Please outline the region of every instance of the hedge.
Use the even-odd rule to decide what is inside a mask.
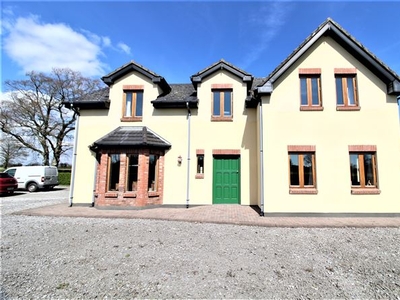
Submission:
[[[62,185],[70,185],[71,174],[71,170],[70,169],[66,170],[59,169],[58,172],[59,184]]]

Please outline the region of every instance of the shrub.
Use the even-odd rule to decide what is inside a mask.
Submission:
[[[71,170],[67,170],[59,169],[58,173],[59,183],[61,185],[70,185],[71,175]]]

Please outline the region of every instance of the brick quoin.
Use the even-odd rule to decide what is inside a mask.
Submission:
[[[120,165],[119,184],[118,191],[108,191],[107,181],[109,154],[123,152],[120,150],[113,149],[108,152],[101,153],[100,163],[97,167],[96,185],[95,198],[96,196],[95,206],[109,207],[114,206],[136,206],[159,205],[163,204],[163,192],[164,174],[163,170],[164,166],[164,151],[150,151],[147,149],[141,149],[134,151],[125,151],[128,153],[120,153]],[[129,162],[127,158],[129,154],[139,154],[138,177],[137,191],[127,191],[126,183],[127,169]],[[158,165],[158,179],[157,191],[148,191],[149,154],[154,154],[159,156]]]

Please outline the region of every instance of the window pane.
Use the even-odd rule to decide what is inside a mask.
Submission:
[[[318,78],[311,78],[312,88],[312,105],[319,105],[319,101],[318,84]]]
[[[364,159],[364,167],[365,185],[368,186],[374,186],[375,184],[374,172],[373,167],[374,169],[373,162],[373,154],[365,154],[363,155]]]
[[[199,174],[203,174],[204,172],[204,155],[198,155],[197,158],[197,173]]]
[[[133,154],[128,156],[128,163],[129,163],[128,167],[128,171],[127,178],[128,178],[127,185],[127,190],[130,191],[137,191],[138,173],[138,156],[137,154]]]
[[[299,185],[299,166],[298,155],[296,154],[290,154],[290,185],[294,186]]]
[[[215,91],[214,93],[213,91],[213,115],[216,116],[220,116],[220,93],[219,91]]]
[[[314,185],[313,182],[313,171],[312,158],[312,154],[304,154],[303,157],[303,169],[304,183],[305,187],[307,185]]]
[[[158,156],[156,155],[149,155],[149,164],[148,183],[148,190],[151,191],[157,191],[157,166]]]
[[[307,97],[307,79],[305,77],[301,77],[303,78],[300,78],[301,92],[301,105],[306,105],[308,104]]]
[[[354,91],[353,78],[351,77],[349,78],[347,78],[347,82],[348,96],[348,105],[355,105]]]
[[[342,78],[340,77],[336,77],[336,87],[337,101],[337,105],[342,105],[344,104],[343,99],[343,95]]]
[[[139,91],[140,92],[136,92],[136,115],[134,116],[142,116],[143,104],[143,92]]]
[[[124,116],[127,117],[131,117],[132,115],[132,92],[125,92],[126,96],[125,114]]]
[[[231,110],[231,92],[229,91],[225,91],[224,94],[224,116],[230,116],[232,115]]]
[[[358,186],[360,185],[360,181],[359,166],[358,154],[350,154],[350,166],[351,180],[351,184],[354,186]]]
[[[109,158],[110,160],[109,179],[109,185],[108,190],[113,191],[118,190],[119,184],[120,164],[120,155],[118,154],[110,154]]]

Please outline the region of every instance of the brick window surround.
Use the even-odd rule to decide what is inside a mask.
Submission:
[[[100,161],[97,167],[96,189],[95,194],[95,206],[99,206],[103,207],[108,206],[140,206],[161,205],[163,202],[164,166],[164,151],[160,150],[138,149],[120,150],[122,149],[112,149],[100,153]],[[116,190],[112,191],[108,191],[107,181],[108,171],[108,162],[110,153],[120,153],[119,183]],[[138,178],[136,191],[131,191],[126,187],[127,179],[126,181],[128,157],[131,154],[138,154]],[[157,190],[155,191],[150,191],[148,187],[149,161],[149,156],[152,154],[158,155]]]
[[[300,68],[298,69],[300,80],[304,80],[305,87],[305,91],[302,91],[302,85],[300,88],[300,93],[306,92],[307,104],[300,104],[300,111],[323,111],[322,99],[321,80],[321,68]],[[315,96],[318,100],[319,104],[313,104],[312,102]],[[317,89],[317,96],[313,91],[313,87]],[[311,82],[314,78],[316,81],[316,86]]]
[[[198,167],[197,165],[195,178],[198,179],[204,179],[204,169],[203,172],[199,172]],[[204,163],[204,151],[205,153],[204,149],[196,149],[196,158],[197,160],[199,156],[203,156],[203,165]]]
[[[238,149],[213,149],[212,152],[213,155],[240,155],[240,150]]]
[[[142,121],[143,117],[144,116],[137,116],[133,115],[128,117],[129,116],[125,116],[126,104],[126,92],[140,92],[143,94],[144,89],[144,85],[123,85],[123,97],[122,112],[122,116],[120,120],[122,122],[138,122]],[[131,105],[136,105],[136,101],[134,98]],[[143,111],[143,107],[142,105],[142,109]]]
[[[373,162],[374,178],[376,182],[374,186],[360,186],[351,185],[351,194],[356,195],[373,195],[380,194],[379,184],[378,180],[377,167],[376,155],[377,147],[376,145],[349,145],[348,148],[349,154],[359,154],[363,155],[368,154],[372,154],[373,158]]]
[[[336,85],[338,85],[338,81],[343,88],[335,93],[339,92],[341,96],[340,97],[344,103],[336,106],[336,111],[357,111],[361,110],[359,103],[358,89],[357,82],[357,68],[334,68],[334,70]],[[348,79],[351,79],[350,87],[354,89],[354,93],[351,93],[353,98],[354,98],[355,104],[351,104],[347,102],[349,98],[348,93],[349,88]],[[337,90],[340,87],[336,86],[336,87]]]
[[[224,122],[229,121],[227,122],[233,121],[233,84],[230,84],[227,83],[223,84],[212,84],[211,87],[211,95],[212,99],[211,104],[211,121],[215,121],[219,122],[220,121]],[[225,116],[224,113],[224,108],[225,108],[223,98],[219,98],[221,102],[220,107],[220,115],[215,115],[213,114],[214,110],[214,93],[217,93],[223,96],[224,92],[230,92],[230,110],[231,114],[229,116]]]
[[[316,173],[315,156],[316,146],[314,145],[289,145],[288,144],[287,149],[289,155],[288,160],[289,158],[289,194],[318,194],[318,192],[316,182]],[[291,172],[290,155],[292,154],[297,154],[301,157],[306,154],[312,154],[312,160],[313,180],[313,186],[292,186],[291,183]]]

